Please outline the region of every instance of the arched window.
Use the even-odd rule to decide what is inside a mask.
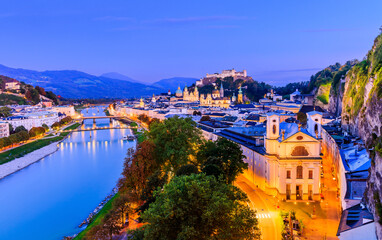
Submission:
[[[303,177],[303,167],[301,166],[297,166],[296,173],[296,178],[298,179],[302,179]]]
[[[291,155],[294,156],[309,156],[309,154],[305,147],[303,146],[296,146],[293,150]]]
[[[315,124],[314,129],[315,132],[318,132],[318,124]]]
[[[276,134],[276,125],[273,125],[273,134]]]

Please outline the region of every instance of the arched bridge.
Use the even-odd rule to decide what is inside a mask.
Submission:
[[[79,117],[73,120],[78,121],[80,121],[81,122],[88,119],[93,119],[94,124],[96,121],[96,119],[110,119],[110,123],[111,122],[113,118],[114,119],[121,120],[121,119],[128,120],[130,120],[125,117],[117,116],[89,116],[83,117],[84,116]]]

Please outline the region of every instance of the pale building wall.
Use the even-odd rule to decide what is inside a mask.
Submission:
[[[0,122],[0,138],[7,137],[9,136],[9,124],[6,122]]]
[[[343,167],[343,162],[339,147],[335,141],[329,133],[327,133],[325,129],[322,129],[321,135],[322,137],[322,151],[325,159],[332,162],[330,163],[334,168],[334,172],[337,172],[337,177],[336,175],[338,186],[336,187],[340,189],[339,194],[340,196],[342,209],[344,209],[348,208],[345,200],[345,196],[347,191],[347,183],[345,174],[346,172],[344,165]]]
[[[343,232],[337,237],[341,240],[377,240],[376,234],[375,223],[376,222],[371,222],[373,223],[369,223],[356,228],[354,228]]]
[[[75,115],[75,111],[74,106],[56,106],[58,107],[54,107],[53,106],[52,111],[59,113],[59,112],[65,114],[67,116],[73,116]]]

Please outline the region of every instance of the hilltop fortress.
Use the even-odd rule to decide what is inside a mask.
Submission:
[[[219,78],[223,79],[227,77],[232,77],[234,81],[238,79],[248,80],[252,80],[252,78],[248,76],[247,77],[247,72],[248,71],[244,70],[241,72],[234,70],[236,69],[231,69],[229,70],[223,70],[222,73],[206,74],[206,77],[199,79],[201,80],[196,81],[196,86],[202,86],[207,85],[213,83]]]

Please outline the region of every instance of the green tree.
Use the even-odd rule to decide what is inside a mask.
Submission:
[[[20,136],[20,141],[27,141],[29,138],[29,133],[26,131],[21,131],[17,134]]]
[[[179,239],[187,240],[196,239],[200,240],[219,239],[235,240],[246,239],[259,239],[260,233],[255,212],[245,203],[248,201],[246,194],[234,186],[225,184],[216,180],[214,177],[203,174],[193,174],[189,176],[174,177],[162,190],[156,192],[156,199],[142,215],[144,221],[148,223],[145,227],[144,233],[145,239],[158,239],[156,240]]]
[[[131,200],[127,194],[121,194],[118,198],[117,197],[113,203],[113,208],[120,217],[120,223],[122,227],[125,224],[126,220],[129,216],[129,214],[133,213],[133,209],[131,206]]]
[[[305,126],[307,123],[307,116],[306,114],[302,112],[298,112],[297,115],[297,119],[301,124]]]
[[[42,127],[32,127],[29,131],[29,136],[31,137],[35,137],[43,134],[44,132],[45,134],[45,129]]]
[[[8,138],[10,137],[5,137],[3,138],[4,140],[4,147],[7,147],[11,145],[12,143],[10,139]]]
[[[176,115],[175,117],[167,119],[162,122],[153,123],[150,127],[149,138],[155,145],[155,158],[159,165],[163,167],[164,171],[169,171],[174,172],[181,166],[195,161],[195,155],[199,145],[202,143],[201,130],[196,127],[196,123],[190,118],[180,118]]]
[[[163,172],[159,170],[157,170],[149,177],[141,194],[140,200],[144,202],[143,203],[138,209],[138,211],[140,214],[146,210],[148,209],[149,205],[155,201],[155,199],[154,192],[159,189],[163,188],[163,186],[167,183],[168,179],[168,174]]]
[[[5,146],[5,142],[4,138],[0,138],[0,149],[4,148]]]
[[[124,166],[121,179],[119,181],[118,185],[121,192],[129,194],[129,195],[134,202],[139,200],[147,180],[153,173],[157,168],[156,163],[154,159],[154,144],[147,140],[138,145],[137,150],[129,149],[127,156],[125,159]]]
[[[19,126],[15,128],[14,132],[17,133],[21,132],[22,131],[27,131],[27,129],[23,126]]]
[[[47,124],[43,124],[42,126],[46,131],[49,130],[49,126]]]
[[[51,128],[52,128],[56,130],[60,128],[61,124],[58,122],[56,122],[52,124]]]
[[[36,89],[34,88],[30,88],[26,93],[25,95],[28,100],[31,101],[33,102],[31,103],[37,104],[40,100],[40,95]]]
[[[176,171],[175,176],[190,175],[194,173],[195,174],[199,173],[198,167],[192,164],[187,164],[182,166]]]
[[[248,168],[248,164],[243,161],[245,157],[242,153],[242,151],[239,145],[225,138],[219,138],[216,142],[209,141],[205,142],[200,148],[200,150],[197,155],[198,162],[202,164],[202,169],[212,171],[212,176],[219,172],[221,172],[226,183],[230,184],[235,180],[238,175],[244,172],[244,170]],[[213,166],[217,166],[218,170],[212,170]],[[206,171],[207,175],[210,172]]]
[[[59,105],[59,101],[56,95],[51,91],[46,91],[46,97],[52,100],[53,100],[54,104]]]
[[[19,138],[18,138],[17,134],[13,134],[8,137],[8,138],[10,141],[13,147],[13,144],[20,142]]]
[[[46,96],[46,93],[44,88],[37,86],[35,88],[38,92],[40,95]]]
[[[0,117],[4,118],[7,117],[12,116],[11,112],[12,110],[11,108],[4,106],[2,107],[0,107]]]
[[[114,234],[118,234],[121,229],[122,229],[119,220],[119,215],[115,212],[108,212],[102,220],[100,224],[93,227],[86,235],[85,239],[93,240],[94,239],[108,239],[112,240]]]

